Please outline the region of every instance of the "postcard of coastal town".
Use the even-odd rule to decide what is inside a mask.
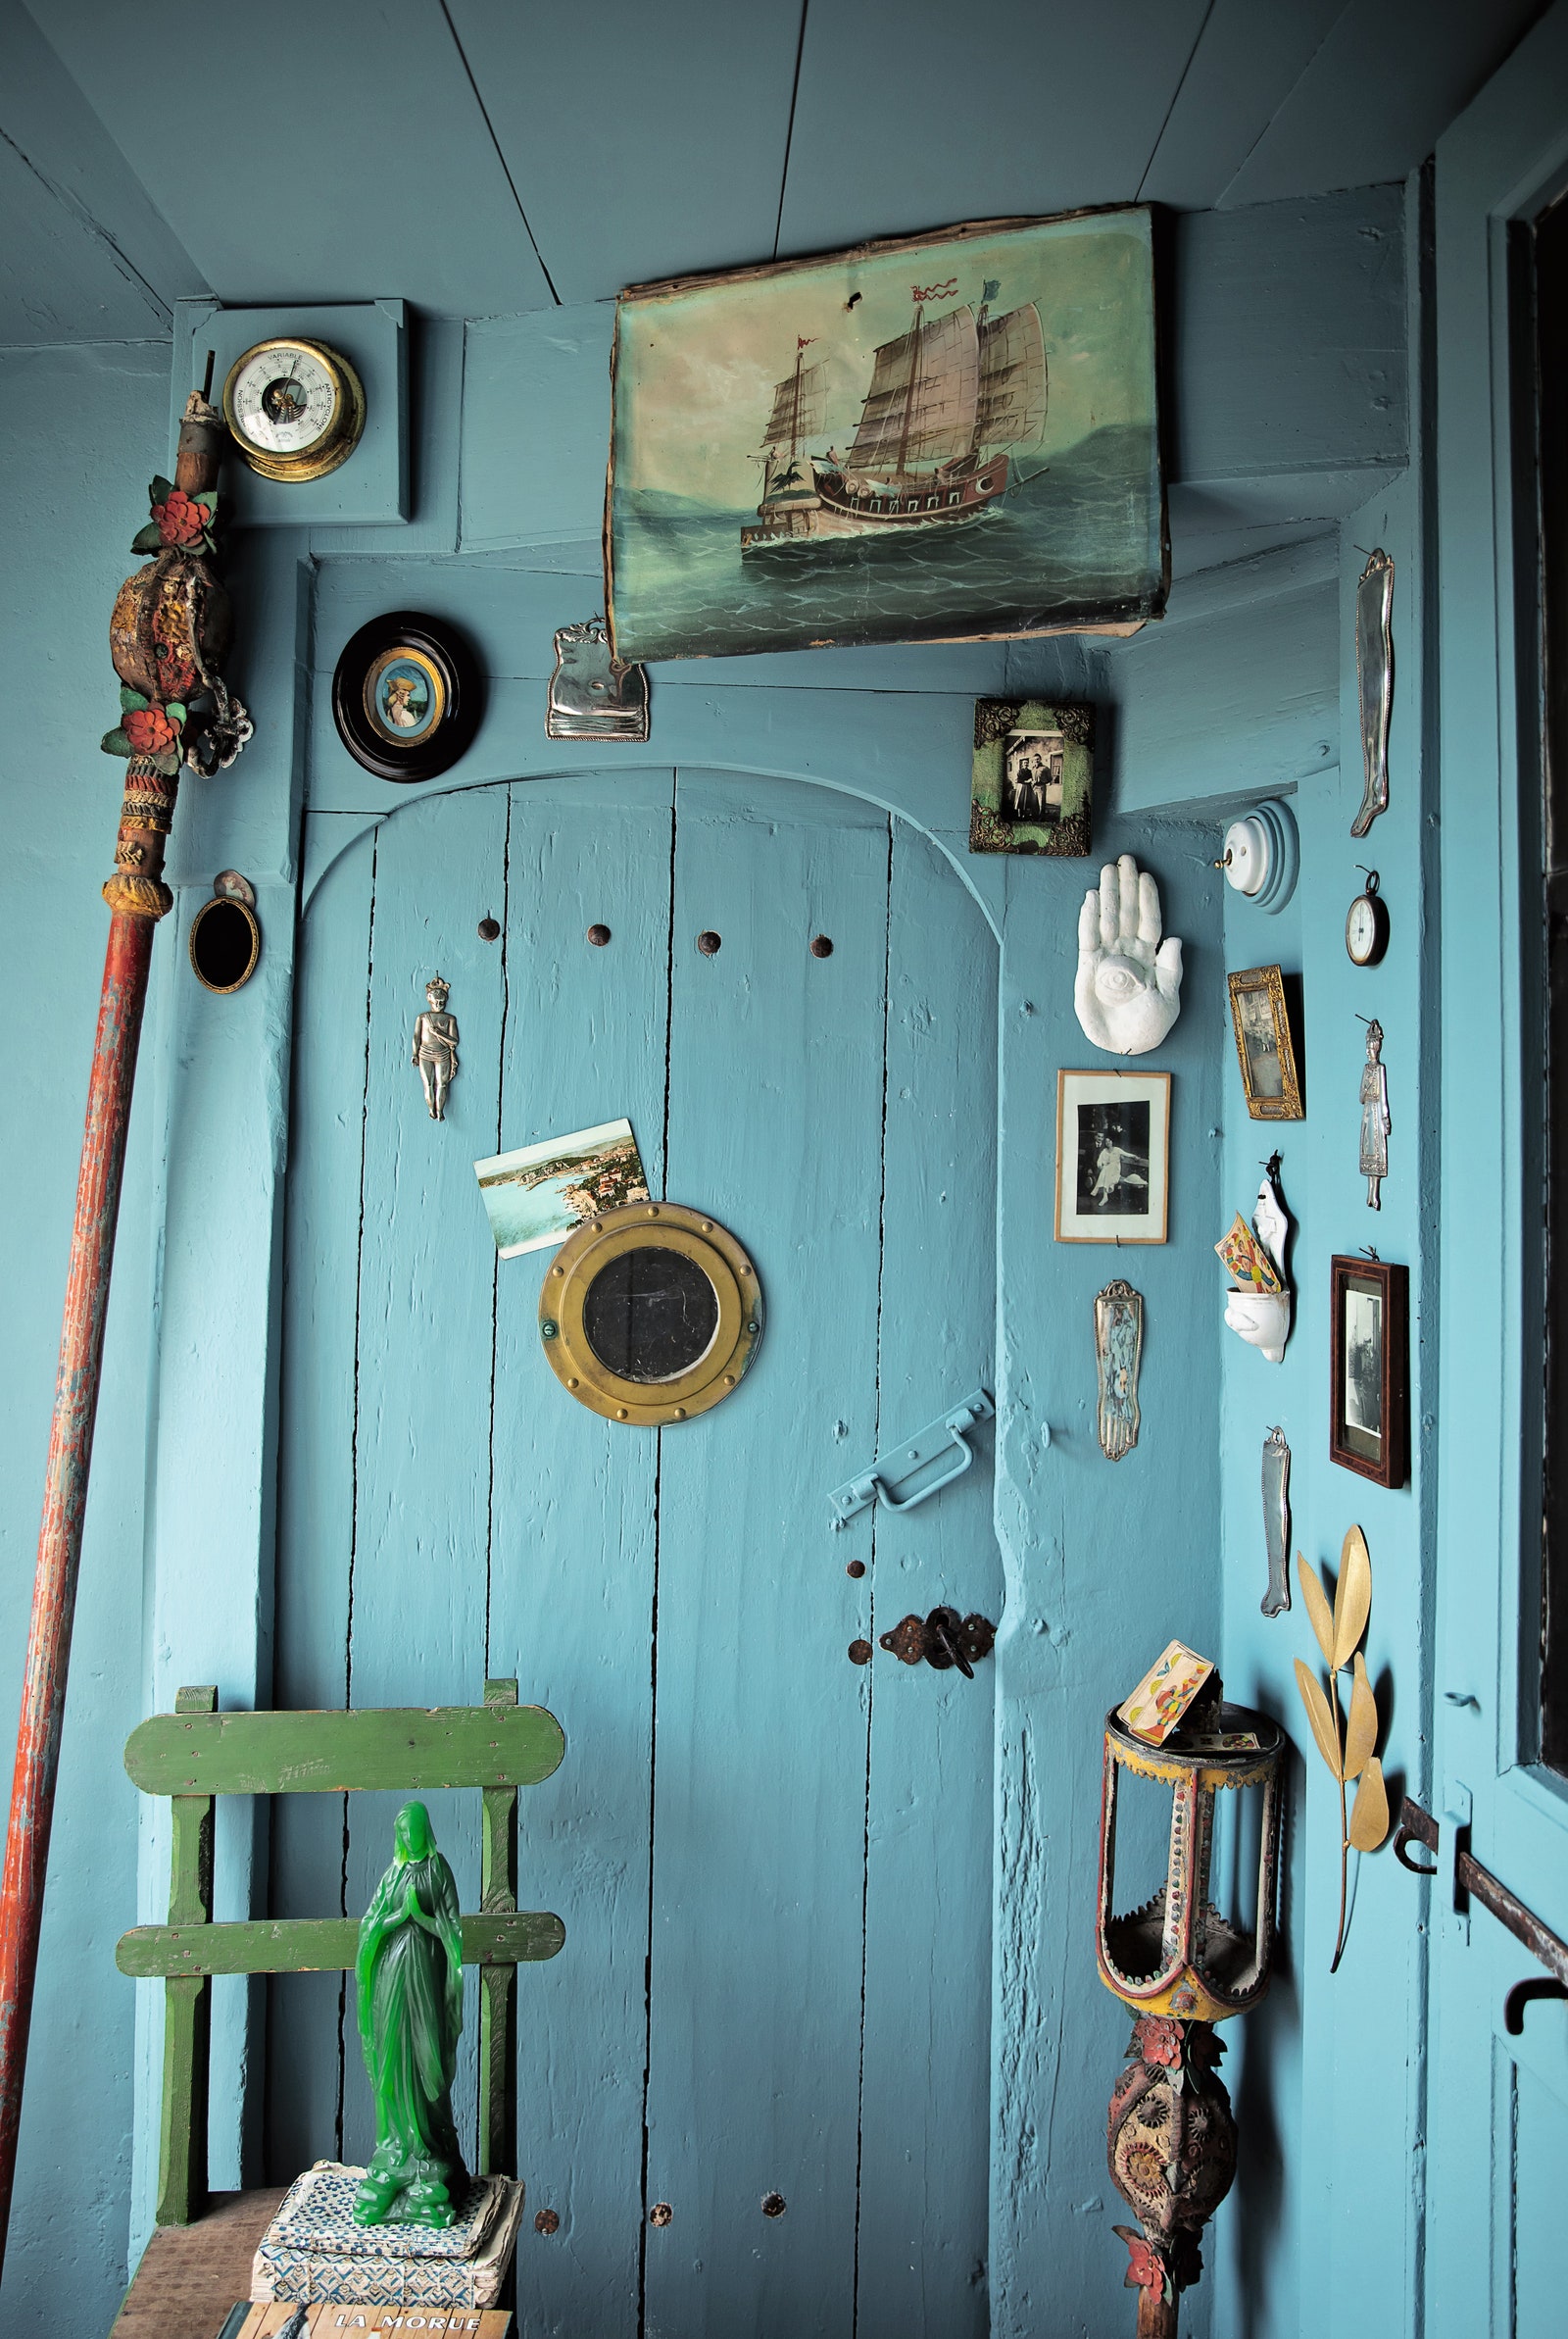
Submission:
[[[475,1172],[498,1252],[503,1259],[560,1244],[582,1222],[600,1213],[651,1198],[631,1124],[624,1119],[475,1161]]]
[[[999,637],[1111,623],[1127,629],[1163,610],[1168,565],[1157,431],[1151,228],[1147,209],[1131,208],[1043,222],[986,224],[812,260],[627,290],[617,305],[606,548],[607,591],[616,656],[636,661],[728,655],[818,645]]]

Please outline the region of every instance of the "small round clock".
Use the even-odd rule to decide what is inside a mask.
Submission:
[[[320,342],[285,337],[265,341],[245,352],[228,372],[222,401],[225,419],[243,460],[262,476],[291,482],[318,479],[344,463],[358,445],[366,420],[366,396],[358,374],[346,359]]]
[[[1380,880],[1377,871],[1369,871],[1365,889],[1352,902],[1347,916],[1345,936],[1347,952],[1353,965],[1360,967],[1374,966],[1382,959],[1389,939],[1389,915],[1380,893]]]

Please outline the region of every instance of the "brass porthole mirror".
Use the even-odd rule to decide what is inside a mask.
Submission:
[[[666,1425],[707,1412],[735,1389],[755,1356],[762,1328],[762,1298],[755,1267],[734,1237],[711,1218],[678,1205],[650,1202],[602,1214],[583,1224],[564,1243],[545,1276],[539,1304],[540,1338],[550,1365],[570,1395],[606,1418],[640,1425]]]
[[[247,984],[260,959],[261,935],[254,889],[240,872],[226,869],[214,879],[214,897],[197,911],[188,929],[188,955],[193,971],[205,988],[226,996]]]

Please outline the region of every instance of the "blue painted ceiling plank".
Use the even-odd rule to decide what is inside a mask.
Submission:
[[[1214,205],[1240,170],[1343,10],[1345,0],[1296,0],[1259,9],[1255,0],[1214,0],[1140,191],[1145,199],[1199,210]]]
[[[219,8],[204,15],[188,83],[171,72],[170,122],[160,120],[162,78],[149,75],[149,60],[173,60],[190,50],[191,18],[174,0],[145,0],[136,10],[104,8],[98,0],[50,0],[43,28],[60,58],[120,143],[153,202],[225,304],[338,302],[396,293],[440,316],[550,305],[553,297],[440,0],[382,0],[375,12],[304,0],[271,0],[263,36],[251,11]],[[220,167],[194,169],[192,139],[201,135],[204,107],[221,143]]]
[[[627,282],[752,263],[772,253],[784,167],[803,0],[736,9],[731,0],[667,0],[656,11],[631,0],[609,0],[593,13],[591,44],[585,42],[583,18],[569,10],[517,9],[514,0],[449,0],[450,13],[547,267],[564,303],[610,299]]]
[[[978,0],[971,6],[909,8],[906,0],[840,0],[808,16],[781,229],[780,252],[805,253],[874,236],[993,216],[1042,214],[1134,198],[1205,15],[1206,0],[1122,0],[1091,10],[1059,0]]]
[[[5,341],[130,337],[167,330],[172,301],[208,291],[200,272],[155,209],[130,167],[20,0],[0,0],[0,137],[16,165],[15,181],[0,192],[0,215],[6,223],[0,261],[8,290],[0,299],[0,335]]]
[[[1222,206],[1252,205],[1305,193],[1402,178],[1430,155],[1438,137],[1506,57],[1542,10],[1539,0],[1350,0],[1219,201]]]

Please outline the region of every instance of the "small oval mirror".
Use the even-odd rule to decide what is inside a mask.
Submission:
[[[224,995],[238,990],[251,978],[259,960],[262,932],[253,909],[240,900],[217,896],[198,911],[189,928],[188,951],[193,971],[206,988]]]
[[[639,1383],[665,1381],[688,1371],[708,1353],[719,1325],[719,1300],[711,1282],[696,1260],[670,1249],[641,1244],[614,1257],[594,1276],[583,1298],[583,1331],[597,1359],[613,1373]]]

